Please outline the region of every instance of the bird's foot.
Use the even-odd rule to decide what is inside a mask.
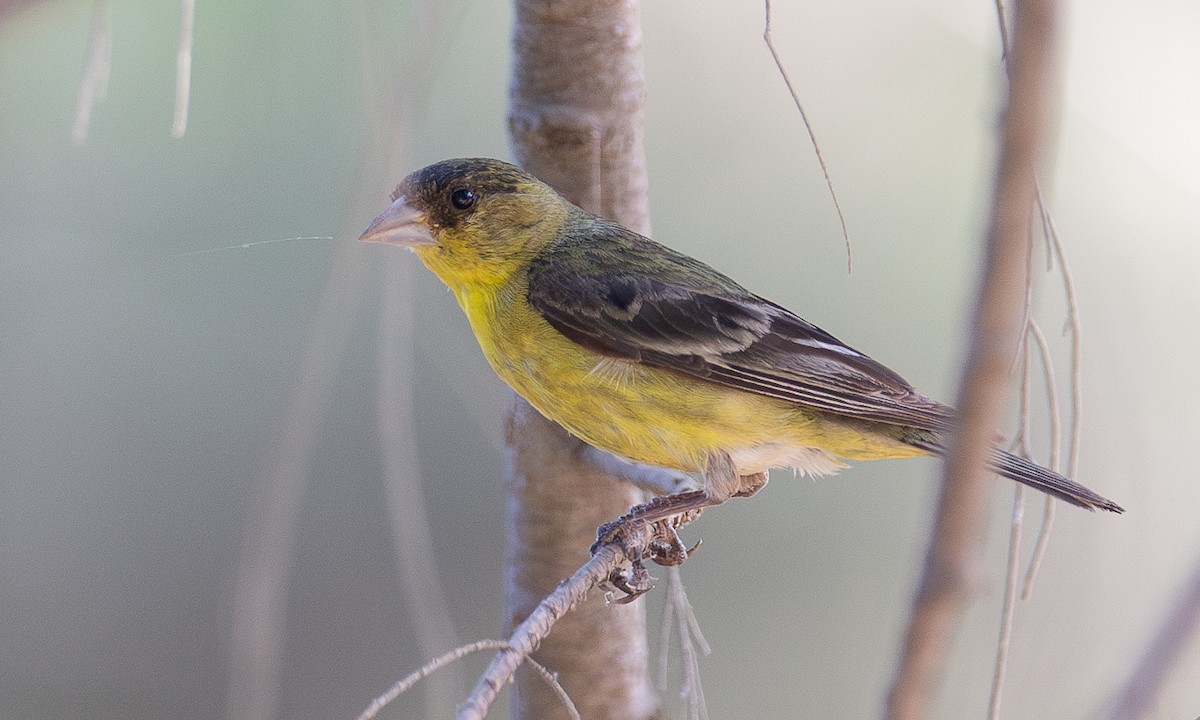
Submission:
[[[609,584],[627,594],[617,602],[629,602],[652,589],[651,579],[643,563],[647,558],[660,565],[669,566],[680,565],[695,551],[699,544],[689,549],[682,542],[676,533],[679,528],[698,517],[703,508],[713,503],[703,490],[655,498],[646,503],[634,507],[625,515],[600,527],[591,549],[593,554],[602,547],[618,546],[628,563],[612,571],[607,579]]]

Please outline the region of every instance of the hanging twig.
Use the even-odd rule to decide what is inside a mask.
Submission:
[[[1061,446],[1062,442],[1061,413],[1058,402],[1057,387],[1050,349],[1046,339],[1037,323],[1030,322],[1028,336],[1034,340],[1040,355],[1046,387],[1050,428],[1051,445],[1048,465],[1052,470],[1059,471],[1061,463]],[[1033,585],[1047,550],[1057,505],[1049,496],[1044,506],[1043,520],[1026,574],[1021,596],[1021,600],[1027,600],[1031,597]],[[1068,472],[1069,476],[1073,476],[1073,472]]]
[[[1003,605],[1000,634],[997,645],[997,654],[987,716],[989,720],[999,720],[1000,705],[1014,621],[1019,568],[1020,548],[1023,518],[1025,487],[1017,483],[1014,490],[1013,511],[1010,525],[1009,548],[1006,568]]]
[[[988,713],[988,720],[998,720],[1003,686],[1005,677],[1015,615],[1016,597],[1024,507],[1024,487],[1018,483],[1015,487],[1007,557],[1002,614]],[[1029,439],[1031,419],[1031,383],[1032,363],[1027,334],[1021,353],[1022,368],[1020,386],[1018,431],[1011,448],[1023,457],[1030,458],[1032,454]],[[1032,283],[1027,280],[1027,290],[1032,290]],[[1028,292],[1026,306],[1028,310],[1030,300]],[[1025,328],[1029,327],[1031,320],[1026,319]]]
[[[704,637],[683,585],[679,567],[669,567],[668,580],[661,621],[659,644],[659,675],[658,690],[663,693],[667,688],[669,647],[673,629],[678,634],[682,676],[680,694],[686,706],[688,720],[708,720],[698,659],[700,655],[707,656],[712,651]]]
[[[1003,0],[995,0],[999,30],[1001,38],[1002,54],[1001,59],[1007,74],[1008,68],[1008,57],[1010,49],[1010,43],[1009,26],[1006,9]]]
[[[850,236],[844,214],[833,185],[831,177],[813,128],[797,92],[775,47],[772,36],[772,15],[771,0],[765,0],[765,24],[763,38],[801,117],[809,137],[834,205],[843,233],[847,257],[847,272],[852,272],[853,257]]]

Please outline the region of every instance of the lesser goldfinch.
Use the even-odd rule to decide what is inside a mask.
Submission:
[[[543,183],[513,165],[493,159],[453,159],[433,164],[406,177],[392,194],[390,206],[374,219],[360,239],[408,247],[453,291],[494,371],[538,410],[590,445],[641,463],[703,474],[705,505],[752,493],[765,482],[768,469],[789,466],[805,476],[832,474],[847,461],[943,454],[954,410],[919,393],[898,374],[779,305],[754,294],[710,266],[573,205]],[[993,471],[1083,508],[1123,512],[1120,506],[1060,474],[997,448],[989,456]]]

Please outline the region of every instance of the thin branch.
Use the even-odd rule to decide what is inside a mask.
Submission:
[[[994,670],[988,713],[988,720],[999,720],[1000,704],[1014,622],[1016,599],[1016,589],[1018,582],[1020,549],[1023,519],[1025,487],[1017,483],[1014,490],[1013,511],[1010,527],[1009,548],[1006,569],[1000,636],[997,645],[997,655]]]
[[[1050,423],[1051,444],[1049,466],[1053,470],[1058,471],[1061,463],[1061,412],[1059,407],[1056,383],[1049,346],[1037,323],[1030,322],[1028,336],[1034,339],[1038,347],[1046,385],[1046,393]],[[1047,496],[1044,507],[1043,520],[1037,539],[1034,552],[1027,570],[1021,596],[1021,600],[1029,600],[1032,594],[1033,586],[1047,551],[1057,506],[1052,497]]]
[[[1001,623],[988,712],[988,720],[998,720],[1002,692],[1007,666],[1015,615],[1016,593],[1024,510],[1024,487],[1018,484],[1015,488],[1007,559]],[[1031,385],[1032,363],[1027,336],[1020,353],[1022,365],[1019,400],[1019,414],[1018,433],[1012,449],[1028,459],[1032,455],[1029,440],[1031,420]],[[1031,276],[1027,281],[1027,291],[1032,289]],[[1026,306],[1027,313],[1031,300],[1027,293]],[[1027,329],[1031,321],[1027,318],[1024,324]]]
[[[385,707],[420,681],[447,665],[476,652],[500,650],[509,648],[508,643],[502,640],[481,640],[461,646],[431,660],[417,670],[402,678],[386,691],[375,698],[365,710],[358,716],[357,720],[371,720]]]
[[[1039,184],[1034,183],[1039,212],[1049,250],[1057,260],[1066,297],[1068,316],[1066,330],[1071,336],[1070,360],[1072,408],[1069,453],[1066,474],[1070,477],[1078,477],[1082,431],[1083,399],[1082,384],[1082,326],[1073,275],[1053,219],[1044,201]],[[1021,599],[1028,600],[1031,596],[1036,576],[1048,545],[1057,507],[1053,497],[1046,496],[1042,525],[1038,538],[1034,556],[1027,573]],[[1056,430],[1053,436],[1055,444],[1052,448],[1051,469],[1059,470],[1060,433]],[[1050,392],[1052,407],[1051,421],[1060,425],[1060,415],[1057,411],[1057,392]],[[1049,350],[1043,349],[1043,361],[1048,363]],[[1047,383],[1053,383],[1053,374],[1047,376]],[[1039,343],[1045,347],[1044,337],[1040,337]]]
[[[471,654],[483,651],[505,650],[510,647],[506,641],[498,640],[481,640],[458,647],[432,660],[417,670],[401,679],[384,693],[374,699],[370,705],[358,716],[357,720],[372,720],[385,707],[420,681],[448,665]],[[561,698],[572,720],[581,720],[577,710],[564,689],[551,672],[531,658],[526,658],[526,662],[540,675]]]
[[[682,669],[681,695],[687,706],[688,720],[708,720],[707,706],[705,701],[699,663],[699,655],[709,655],[711,650],[701,631],[693,609],[688,600],[683,585],[679,567],[671,567],[668,578],[667,602],[677,608],[674,614],[680,646]]]
[[[1002,54],[1001,58],[1007,71],[1008,66],[1007,61],[1011,45],[1007,12],[1003,0],[995,0],[999,30],[1001,38],[1002,50]]]
[[[582,720],[580,713],[568,693],[558,680],[557,675],[531,657],[525,657],[525,663],[533,669],[548,685],[554,694],[561,700],[570,720]]]
[[[505,648],[501,650],[489,665],[466,701],[458,710],[455,720],[482,720],[501,690],[511,679],[516,670],[543,641],[559,618],[585,597],[586,593],[604,580],[626,560],[623,552],[615,545],[600,547],[587,562],[543,600],[513,632]]]
[[[1072,411],[1070,434],[1070,450],[1066,473],[1070,477],[1078,476],[1082,423],[1082,325],[1072,272],[1052,217],[1044,201],[1039,184],[1035,184],[1037,204],[1048,252],[1057,259],[1066,298],[1068,318],[1065,330],[1071,334],[1070,358]],[[1047,548],[1054,521],[1057,505],[1052,497],[1046,496],[1045,507],[1034,556],[1026,575],[1022,598],[1027,601],[1031,596],[1037,573]],[[1046,370],[1053,432],[1050,464],[1051,470],[1059,470],[1061,459],[1061,414],[1058,410],[1057,397],[1052,370]],[[1044,365],[1049,362],[1049,352],[1039,328],[1035,327]]]
[[[186,130],[189,110],[195,4],[195,0],[181,0],[181,21],[176,63],[176,90],[171,135],[175,138],[182,138]]]
[[[801,117],[823,174],[842,228],[847,256],[847,272],[852,272],[853,259],[851,241],[845,217],[833,185],[829,171],[811,123],[773,41],[772,32],[772,13],[771,0],[765,0],[765,24],[763,38]]]
[[[674,634],[678,634],[682,676],[679,696],[686,703],[689,720],[703,720],[708,717],[699,668],[698,657],[710,655],[711,649],[702,632],[683,585],[680,567],[670,567],[668,571],[668,582],[661,621],[659,644],[659,675],[658,690],[663,693],[667,689],[668,677],[670,640]]]
[[[110,75],[112,46],[107,24],[107,0],[95,0],[93,10],[87,60],[77,93],[71,136],[73,143],[83,144],[88,136],[93,110],[105,98]]]
[[[887,716],[893,720],[926,717],[943,667],[951,633],[962,614],[976,574],[988,490],[983,461],[992,444],[994,431],[1002,412],[1009,367],[1020,343],[1024,288],[1021,282],[1030,251],[1028,230],[1035,199],[1034,172],[1042,143],[1049,92],[1056,9],[1053,0],[1021,0],[1016,14],[1009,94],[1003,122],[998,171],[986,252],[985,274],[974,316],[969,355],[958,395],[958,421],[943,474],[942,492],[934,531],[887,708]]]
[[[1049,421],[1049,433],[1051,443],[1048,464],[1051,470],[1059,471],[1061,463],[1062,442],[1061,411],[1059,406],[1053,360],[1049,344],[1038,323],[1032,320],[1028,325],[1028,336],[1032,338],[1036,346],[1043,371]]]
[[[660,620],[657,657],[658,665],[658,677],[656,688],[661,693],[665,692],[668,686],[669,674],[670,642],[673,636],[674,619],[676,612],[681,611],[672,600],[669,592],[664,601]]]
[[[582,459],[618,479],[631,484],[653,495],[670,495],[700,489],[700,485],[692,476],[680,471],[633,462],[591,446],[586,446],[581,449]]]
[[[1036,190],[1038,201],[1048,231],[1048,238],[1058,262],[1067,303],[1068,318],[1065,330],[1071,334],[1071,384],[1072,414],[1070,438],[1070,451],[1067,463],[1066,473],[1070,478],[1078,475],[1082,428],[1083,405],[1082,396],[1082,323],[1080,317],[1078,298],[1072,272],[1060,237],[1052,217],[1045,208],[1039,186]]]

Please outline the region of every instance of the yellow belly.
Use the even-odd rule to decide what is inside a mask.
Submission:
[[[516,286],[498,292],[456,293],[488,361],[500,377],[541,412],[589,444],[639,462],[689,471],[702,471],[711,451],[728,452],[742,475],[787,466],[812,475],[828,474],[842,465],[836,458],[865,459],[918,455],[922,452],[882,435],[868,434],[827,420],[824,416],[795,404],[713,384],[668,370],[605,357],[584,349],[558,332],[525,303],[523,288]]]

